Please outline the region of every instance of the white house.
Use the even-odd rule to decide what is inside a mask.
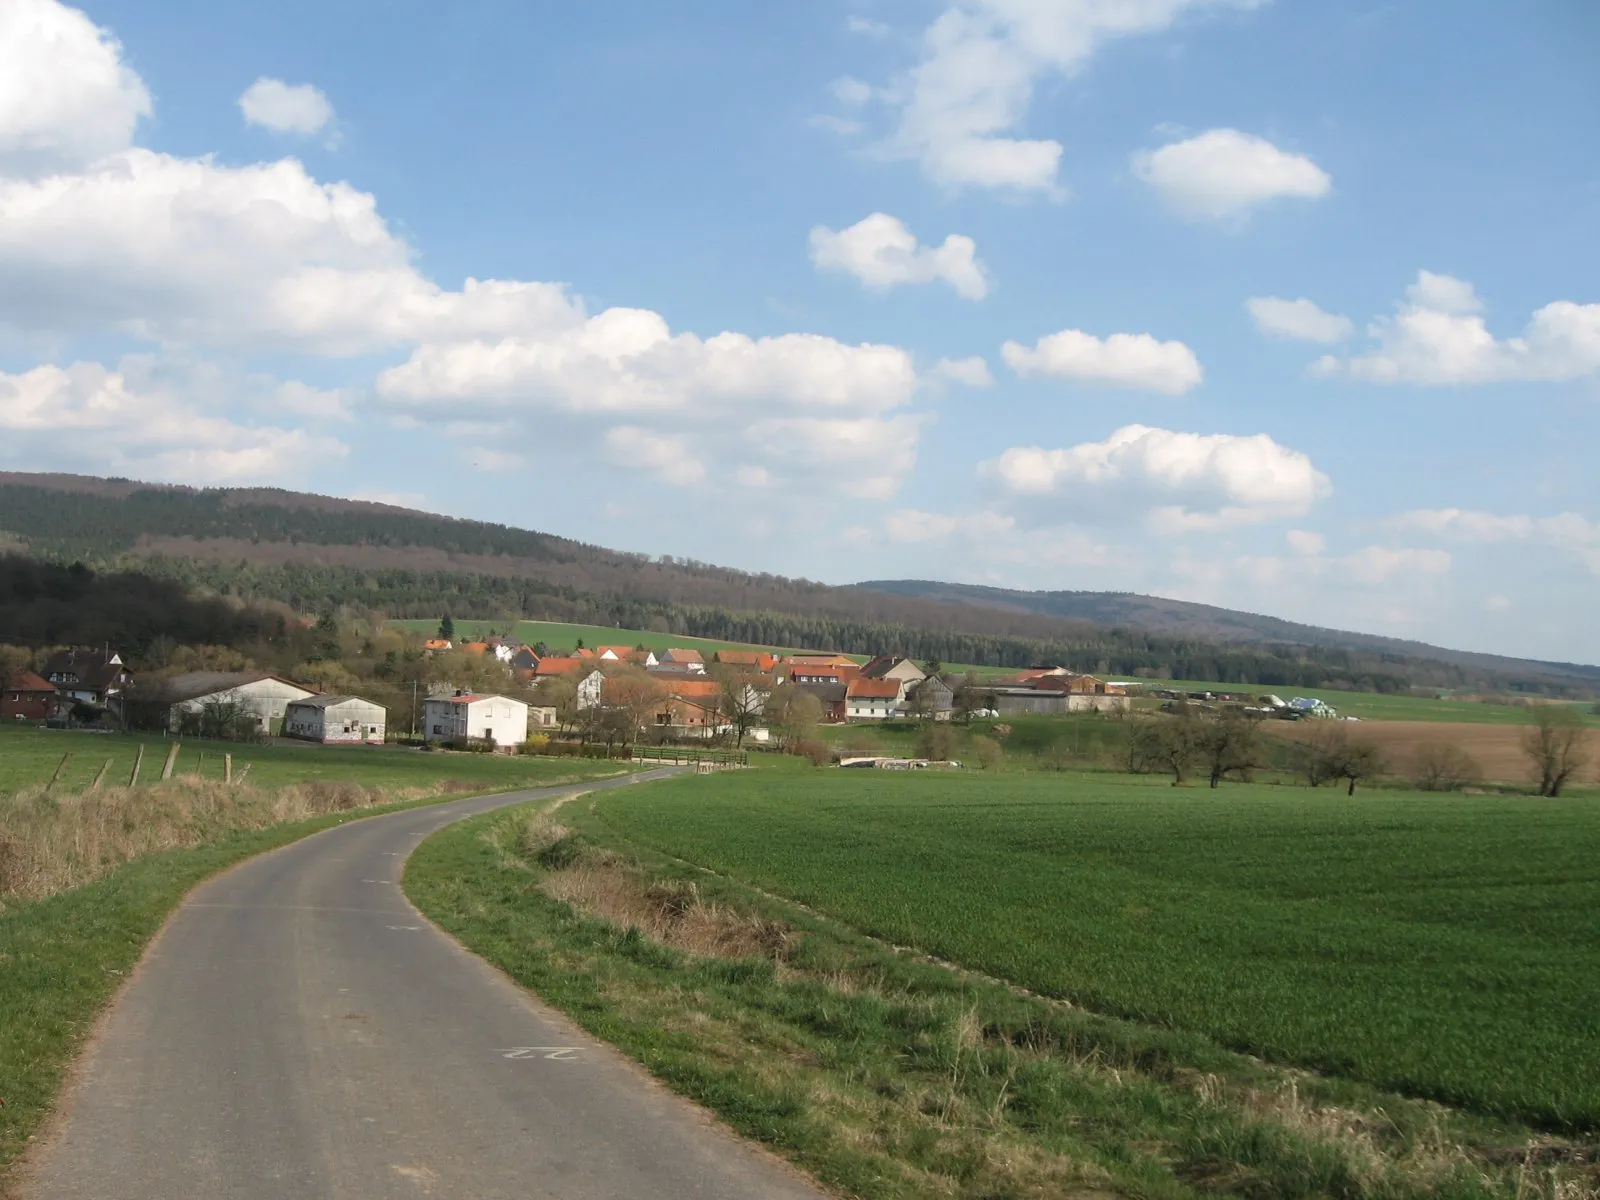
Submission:
[[[846,690],[846,716],[851,719],[885,720],[896,716],[905,698],[904,685],[899,680],[858,678],[849,683]]]
[[[602,646],[596,648],[596,657],[602,661],[616,663],[630,662],[647,668],[656,666],[660,661],[652,650],[639,650],[626,646]]]
[[[168,706],[168,725],[173,732],[182,732],[186,726],[197,726],[203,735],[233,734],[237,729],[206,728],[225,719],[244,718],[253,721],[263,734],[278,734],[281,730],[289,703],[313,697],[316,693],[289,680],[270,675],[200,671],[174,677],[159,684],[157,693]]]
[[[284,736],[332,744],[361,743],[382,744],[385,738],[387,715],[385,707],[357,697],[345,696],[315,696],[304,700],[292,701],[286,707],[283,725]]]
[[[547,706],[536,705],[529,707],[528,714],[529,729],[546,729],[556,727],[559,723],[557,707]]]
[[[513,748],[526,742],[528,734],[528,706],[521,701],[497,695],[464,694],[456,696],[426,699],[423,708],[423,740],[431,742],[472,739],[492,741],[498,748]]]

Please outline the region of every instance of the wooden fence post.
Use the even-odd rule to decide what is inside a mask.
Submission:
[[[137,750],[128,785],[130,789],[138,785],[145,747],[142,741],[137,746]]]
[[[245,779],[248,775],[253,764],[251,763],[246,763],[240,772],[238,778],[238,783],[242,785]]]
[[[113,760],[108,758],[99,770],[90,786],[90,790],[99,790],[100,787],[112,764]]]
[[[231,784],[233,780],[232,757],[231,753],[224,753],[223,759],[224,779],[224,784]]]
[[[166,781],[171,779],[181,747],[181,742],[173,742],[170,746],[161,774],[162,781]]]
[[[46,787],[47,792],[52,789],[58,781],[64,769],[71,757],[71,752],[64,753],[60,761],[54,771]]]

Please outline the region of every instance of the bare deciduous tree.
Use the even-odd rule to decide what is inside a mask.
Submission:
[[[1419,790],[1439,792],[1455,791],[1482,778],[1482,771],[1475,759],[1453,743],[1429,742],[1418,746],[1415,755],[1414,781]]]
[[[1227,775],[1245,776],[1264,765],[1264,757],[1258,721],[1254,718],[1237,713],[1226,713],[1217,719],[1201,722],[1193,733],[1197,755],[1208,769],[1209,786],[1215,790]]]
[[[1558,797],[1563,789],[1588,763],[1586,730],[1582,716],[1576,709],[1566,705],[1546,704],[1534,708],[1534,722],[1524,734],[1522,745],[1538,785],[1538,796]]]
[[[759,684],[761,678],[752,672],[733,666],[719,666],[712,672],[720,688],[716,706],[720,715],[735,731],[737,747],[742,747],[743,740],[750,730],[761,718],[767,703],[767,698]]]

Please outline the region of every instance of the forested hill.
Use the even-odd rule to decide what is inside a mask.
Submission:
[[[346,607],[401,617],[541,618],[640,628],[777,645],[804,645],[864,653],[895,651],[948,662],[1015,667],[1047,662],[1118,675],[1145,674],[1291,687],[1330,686],[1387,691],[1416,686],[1590,694],[1600,682],[1600,670],[1480,658],[1338,634],[1243,641],[1214,619],[1191,627],[1168,617],[1157,631],[1120,616],[1115,603],[1083,616],[1019,604],[974,604],[969,597],[908,595],[862,587],[835,587],[686,561],[629,555],[543,533],[386,506],[269,489],[192,489],[85,477],[0,474],[0,545],[62,563],[81,562],[96,570],[134,568],[198,589],[250,600],[278,600],[308,615]]]
[[[921,580],[886,580],[857,583],[856,588],[949,603],[1139,628],[1155,634],[1191,636],[1233,643],[1324,646],[1439,660],[1494,672],[1521,672],[1533,667],[1581,680],[1600,683],[1600,666],[1529,661],[1482,653],[1445,649],[1414,641],[1301,624],[1268,615],[1231,610],[1203,604],[1132,593],[1080,591],[1029,591]]]

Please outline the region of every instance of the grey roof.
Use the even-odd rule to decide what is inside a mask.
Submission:
[[[798,691],[815,696],[823,703],[838,703],[846,700],[848,685],[841,683],[798,683],[793,685]]]
[[[197,671],[173,677],[152,685],[161,699],[168,703],[178,703],[210,695],[229,692],[246,685],[272,679],[297,687],[302,686],[266,673],[236,673],[212,671]]]
[[[291,706],[312,707],[322,709],[336,706],[353,701],[378,707],[383,707],[374,702],[361,697],[345,695],[336,696],[328,695],[318,695],[303,699],[291,701]]]

